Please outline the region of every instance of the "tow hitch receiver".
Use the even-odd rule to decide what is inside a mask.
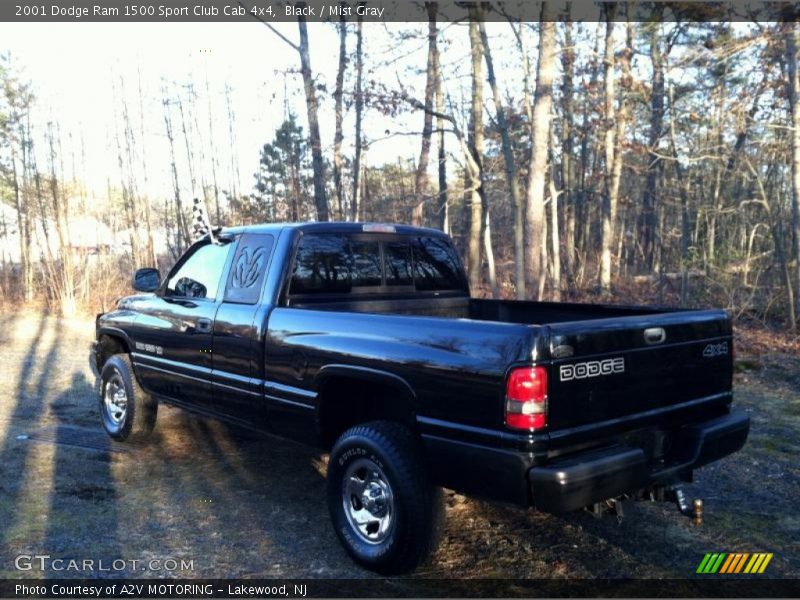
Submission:
[[[625,516],[624,507],[624,500],[630,499],[627,496],[612,498],[602,502],[595,503],[585,508],[595,517],[600,518],[607,514],[612,514],[616,516],[619,522],[621,522]]]
[[[702,499],[695,499],[691,502],[682,486],[678,485],[665,486],[659,485],[641,491],[637,494],[608,499],[603,502],[598,502],[586,507],[588,511],[598,518],[608,514],[615,515],[620,522],[624,517],[624,501],[632,499],[641,501],[664,502],[674,502],[682,514],[691,518],[695,526],[703,525],[704,504]]]

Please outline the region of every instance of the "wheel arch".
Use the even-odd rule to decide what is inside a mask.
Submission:
[[[315,379],[315,387],[318,391],[317,425],[319,438],[325,447],[331,447],[340,434],[353,425],[374,420],[383,419],[398,422],[412,429],[416,427],[416,418],[417,396],[412,386],[403,378],[393,373],[366,367],[332,364],[320,369]]]
[[[98,329],[97,336],[97,366],[99,371],[101,371],[106,361],[115,354],[121,353],[130,354],[133,346],[132,342],[126,333],[122,330],[116,328],[106,327]]]

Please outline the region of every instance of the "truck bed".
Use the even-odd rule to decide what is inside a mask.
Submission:
[[[431,344],[431,336],[442,337],[455,351],[466,344],[473,348],[483,340],[483,370],[494,369],[495,385],[503,379],[502,369],[528,352],[535,362],[547,365],[549,382],[548,429],[553,447],[604,436],[611,430],[632,429],[657,422],[668,425],[672,411],[685,423],[688,413],[704,418],[724,412],[732,397],[730,393],[732,372],[730,322],[723,310],[688,310],[579,304],[475,299],[460,295],[432,297],[364,299],[305,303],[294,307],[341,313],[366,313],[362,319],[352,321],[346,334],[351,340],[359,337],[361,328],[371,337],[386,335],[385,342],[425,346]],[[489,405],[497,408],[493,416],[482,423],[502,427],[502,416],[495,398],[485,398],[484,410],[478,411],[485,419]],[[536,344],[529,347],[519,326],[527,326]],[[416,319],[383,321],[388,316],[420,316]],[[493,335],[504,341],[491,353]],[[326,325],[336,328],[336,317]],[[453,319],[452,325],[440,319]],[[427,406],[437,405],[433,398]]]
[[[377,299],[345,297],[340,300],[310,300],[292,305],[298,308],[381,314],[430,316],[532,325],[542,325],[560,322],[582,321],[620,317],[653,315],[679,311],[679,309],[660,309],[649,307],[627,307],[608,305],[479,299],[458,295],[446,295],[423,297],[416,294],[408,296],[399,295],[393,298],[382,297]]]

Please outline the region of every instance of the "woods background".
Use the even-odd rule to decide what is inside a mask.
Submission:
[[[233,225],[272,221],[345,220],[404,222],[444,229],[456,239],[475,295],[523,298],[726,307],[738,321],[796,332],[800,306],[800,85],[797,61],[800,28],[793,22],[636,22],[627,18],[627,4],[606,4],[603,22],[576,22],[544,1],[540,23],[519,23],[497,14],[498,5],[471,4],[467,21],[440,23],[437,2],[425,2],[429,23],[381,24],[352,20],[328,23],[256,24],[262,36],[274,36],[294,65],[273,78],[263,110],[281,114],[283,122],[263,140],[255,172],[246,171],[235,149],[244,124],[237,120],[238,106],[257,100],[243,97],[227,82],[189,72],[182,80],[138,68],[136,77],[97,75],[113,92],[112,124],[103,134],[117,168],[106,173],[103,189],[90,185],[83,130],[62,126],[57,105],[42,107],[37,95],[37,74],[16,61],[12,48],[0,61],[0,299],[5,307],[40,304],[65,314],[106,310],[127,293],[133,268],[157,264],[164,273],[192,241],[191,210],[194,197],[202,199],[214,224]],[[310,49],[323,31],[335,34],[335,73],[324,77],[314,70]],[[166,177],[154,179],[153,136],[167,150]],[[413,141],[415,153],[387,158],[386,144]],[[333,136],[325,136],[319,120],[333,122]]]

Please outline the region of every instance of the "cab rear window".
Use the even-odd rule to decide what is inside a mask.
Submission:
[[[293,295],[365,293],[371,294],[404,293],[415,290],[424,291],[467,290],[458,256],[447,238],[429,237],[412,237],[384,240],[373,237],[351,236],[328,234],[309,234],[303,236],[298,244],[289,293]]]
[[[464,289],[465,285],[463,279],[458,257],[453,247],[446,238],[423,237],[415,239],[412,245],[413,250],[414,282],[417,290],[431,291]]]
[[[298,247],[294,267],[290,291],[293,294],[334,293],[348,292],[351,288],[350,269],[350,251],[347,237],[336,235],[309,235],[302,238]]]
[[[380,243],[376,241],[351,241],[350,245],[352,258],[351,269],[351,282],[353,287],[374,287],[382,285],[382,278],[381,255]]]
[[[387,242],[383,244],[384,254],[384,266],[386,285],[392,287],[413,285],[413,278],[412,261],[410,244],[407,242]]]

